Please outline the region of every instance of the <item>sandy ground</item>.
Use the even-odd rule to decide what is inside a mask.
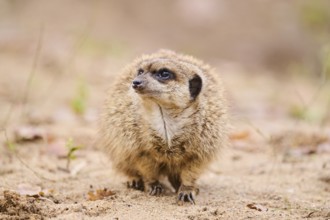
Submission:
[[[1,166],[1,175],[5,179],[1,190],[9,190],[11,196],[16,197],[14,193],[21,190],[17,189],[24,183],[32,188],[38,186],[43,190],[52,189],[51,193],[44,198],[19,196],[16,200],[9,196],[1,197],[1,219],[23,219],[29,217],[33,219],[51,218],[58,219],[250,219],[301,219],[305,218],[320,219],[329,219],[329,175],[326,179],[326,167],[330,166],[329,155],[306,158],[294,163],[269,162],[273,159],[263,153],[246,153],[238,151],[229,156],[232,164],[230,169],[218,171],[214,170],[207,173],[200,179],[200,187],[201,191],[196,205],[187,204],[183,206],[178,206],[175,201],[175,194],[169,190],[163,197],[152,197],[144,193],[126,189],[125,184],[111,172],[109,164],[101,153],[90,151],[85,151],[80,159],[75,162],[79,164],[82,160],[87,164],[76,177],[57,171],[55,164],[60,165],[62,161],[44,156],[37,157],[29,165],[34,171],[50,180],[41,179],[21,164],[17,163],[5,164]],[[88,192],[106,188],[116,194],[97,201],[89,201]],[[254,204],[260,211],[248,207]]]
[[[176,195],[169,186],[164,196],[154,197],[142,192],[127,189],[124,177],[114,173],[110,162],[105,155],[94,148],[93,143],[96,133],[96,112],[78,116],[63,106],[58,110],[42,112],[36,116],[26,116],[25,123],[17,121],[15,116],[7,125],[1,146],[0,167],[0,219],[179,219],[330,219],[330,152],[329,130],[326,125],[321,127],[309,122],[293,120],[284,113],[288,96],[274,98],[274,91],[281,83],[282,89],[286,88],[282,80],[276,80],[268,76],[247,81],[248,75],[241,74],[224,74],[232,106],[232,120],[231,145],[224,149],[221,156],[199,180],[200,192],[195,205],[187,204],[180,206],[176,205]],[[68,169],[66,169],[68,148],[66,143],[71,137],[75,144],[84,147],[75,152],[76,158],[72,160]],[[96,90],[98,83],[90,83],[90,89]],[[102,91],[96,93],[95,97],[101,96]],[[224,73],[236,71],[226,69]],[[270,89],[265,83],[272,85]],[[309,90],[314,91],[312,85]],[[309,87],[304,86],[304,91]]]

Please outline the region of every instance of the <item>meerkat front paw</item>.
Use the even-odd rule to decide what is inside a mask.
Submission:
[[[164,188],[162,184],[157,181],[149,184],[150,188],[149,194],[153,196],[161,196],[159,195],[163,194],[164,190]]]
[[[198,193],[199,193],[199,189],[193,186],[189,186],[181,185],[180,189],[179,187],[178,195],[177,200],[178,198],[178,205],[183,205],[184,202],[190,202],[191,204],[195,204],[195,198]]]
[[[142,179],[139,179],[137,180],[128,181],[127,183],[127,187],[130,188],[137,190],[144,191],[144,183]]]

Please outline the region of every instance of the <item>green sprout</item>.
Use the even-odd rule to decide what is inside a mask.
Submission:
[[[70,167],[70,165],[72,160],[76,159],[78,157],[75,154],[78,150],[82,148],[81,146],[77,145],[75,145],[72,138],[71,138],[67,141],[66,146],[68,148],[68,152],[66,156],[67,161],[66,168],[68,171]]]
[[[15,151],[16,149],[16,144],[15,146],[14,142],[10,141],[6,141],[6,144],[9,150],[11,151]]]
[[[4,129],[5,144],[7,147],[11,152],[15,152],[16,150],[16,146],[14,142],[10,140],[9,139],[7,135],[6,129],[5,131]]]
[[[301,106],[293,105],[295,106],[291,106],[291,108],[289,110],[289,115],[293,118],[301,120],[305,120],[307,116],[306,108],[305,108]]]

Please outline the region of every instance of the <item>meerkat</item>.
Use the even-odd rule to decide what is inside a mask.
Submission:
[[[195,203],[195,198],[199,191],[195,182],[226,143],[227,137],[227,102],[224,95],[224,88],[219,77],[208,65],[190,56],[181,54],[168,50],[161,50],[153,54],[142,56],[126,67],[108,93],[101,116],[100,134],[101,146],[110,157],[115,168],[126,175],[129,179],[127,186],[131,188],[143,191],[147,191],[152,195],[161,195],[165,188],[160,181],[160,177],[167,177],[177,194],[177,200],[180,205],[186,202]]]

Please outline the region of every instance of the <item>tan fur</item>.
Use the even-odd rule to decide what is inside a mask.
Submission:
[[[128,185],[137,189],[149,189],[152,195],[159,195],[162,191],[162,186],[158,181],[161,176],[167,176],[178,194],[178,200],[194,202],[194,196],[198,191],[194,183],[208,165],[215,157],[220,149],[226,144],[227,134],[227,104],[223,92],[223,86],[217,74],[213,73],[209,66],[190,56],[183,55],[167,50],[162,50],[150,55],[144,55],[125,68],[116,82],[107,95],[107,97],[101,118],[100,134],[101,146],[110,156],[116,169],[127,175],[132,181]],[[150,72],[165,67],[177,74],[176,79],[165,83],[160,83],[151,77]],[[189,80],[196,74],[202,78],[202,89],[196,99],[192,99],[189,90]],[[139,77],[147,82],[146,93],[141,94],[136,92],[132,87],[132,82],[137,76],[137,72],[141,67],[146,72]]]

